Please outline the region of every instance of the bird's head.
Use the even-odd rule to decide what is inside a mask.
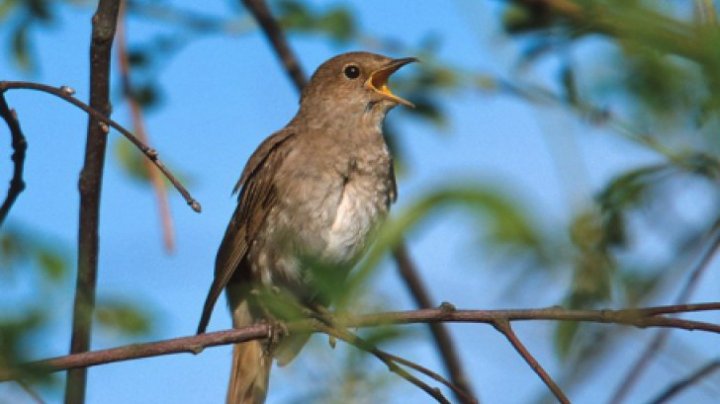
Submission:
[[[301,99],[301,110],[319,110],[332,115],[358,114],[369,113],[383,115],[391,108],[399,104],[413,108],[413,103],[392,93],[388,86],[388,80],[391,75],[404,65],[417,61],[416,57],[394,59],[367,52],[352,52],[336,56],[323,63],[315,72],[310,81],[303,91]]]

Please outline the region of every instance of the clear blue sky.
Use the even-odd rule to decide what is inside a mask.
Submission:
[[[238,37],[210,36],[196,39],[167,63],[160,78],[164,95],[161,107],[147,114],[147,127],[160,156],[192,180],[188,186],[204,207],[201,215],[194,214],[173,191],[170,196],[177,237],[177,251],[169,256],[163,251],[153,193],[124,177],[111,153],[107,166],[102,199],[99,297],[130,297],[142,303],[159,319],[150,340],[193,334],[211,278],[215,252],[236,202],[230,193],[248,156],[265,136],[284,125],[296,111],[297,95],[261,34],[253,32]],[[557,223],[615,173],[654,157],[628,146],[627,142],[586,127],[561,112],[533,107],[514,99],[469,90],[443,99],[451,124],[447,131],[409,121],[396,109],[389,118],[400,128],[402,146],[408,157],[408,172],[401,179],[398,209],[429,190],[452,179],[493,183],[513,193],[546,224]],[[40,93],[12,92],[7,98],[18,113],[30,144],[26,172],[27,188],[11,213],[11,223],[49,234],[74,251],[78,214],[77,178],[82,162],[87,117],[76,109]],[[464,68],[506,75],[517,49],[497,28],[497,3],[468,1],[391,1],[373,0],[354,3],[362,29],[380,37],[397,38],[413,46],[429,33],[441,37],[441,58]],[[544,283],[508,293],[518,272],[504,270],[478,249],[475,231],[465,215],[451,214],[429,222],[409,238],[413,254],[437,301],[447,300],[462,308],[543,307],[559,303],[558,289]],[[200,356],[176,355],[91,368],[89,378],[88,403],[210,403],[223,401],[229,372],[230,346],[205,350]],[[483,325],[453,325],[452,330],[473,382],[485,403],[523,403],[536,397],[545,387],[499,334]],[[50,84],[72,86],[80,99],[87,99],[88,54],[91,8],[63,5],[58,24],[33,32],[40,71],[28,78]],[[325,343],[317,343],[310,358],[324,358],[321,366],[301,360],[273,372],[269,402],[291,402],[298,390],[325,381],[312,378],[321,369],[341,367],[342,350],[333,353]],[[39,356],[58,356],[68,351],[73,282],[68,280],[66,290],[48,302],[54,306],[53,339],[36,350]],[[552,351],[551,324],[518,324],[518,334],[552,374],[561,368]],[[389,262],[383,265],[373,295],[388,309],[410,309],[413,305]],[[290,37],[307,73],[332,55],[360,47],[342,48],[311,36]],[[415,343],[391,345],[389,350],[440,371],[442,367],[423,327],[408,327],[422,336]],[[614,368],[599,372],[587,387],[569,393],[578,403],[604,400],[623,373]],[[654,365],[643,381],[657,380],[657,389],[695,365],[671,356]],[[172,3],[211,14],[228,15],[229,1],[181,1]],[[395,403],[429,401],[424,394],[400,381],[387,399]],[[625,367],[650,333],[640,331],[615,353]],[[149,20],[130,20],[129,42],[162,29]],[[718,352],[717,340],[695,333],[674,338],[672,343],[691,343]],[[585,167],[570,174],[552,158],[558,149],[579,159]],[[717,296],[720,277],[711,270],[696,298]],[[222,300],[216,309],[209,329],[218,330],[231,326]],[[99,331],[93,338],[93,348],[113,347],[127,341]],[[0,403],[24,399],[12,385],[0,384]],[[1,79],[27,79],[6,60],[0,66]],[[700,389],[682,397],[693,402],[712,402],[707,390]],[[128,111],[124,104],[117,101],[113,118],[128,124]],[[0,157],[0,174],[7,179],[9,167],[6,151]],[[0,30],[0,43],[8,44],[8,29]],[[538,75],[552,75],[554,66],[545,66]],[[552,281],[562,286],[569,279],[560,275]],[[47,393],[48,403],[59,400],[59,394]],[[46,298],[21,291],[28,298]],[[386,372],[382,366],[372,366],[373,371]],[[120,137],[112,133],[111,146]],[[321,6],[338,2],[316,1]]]

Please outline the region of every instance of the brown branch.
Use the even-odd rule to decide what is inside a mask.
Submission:
[[[466,395],[456,393],[456,398],[461,402],[466,403],[465,398],[467,396],[474,397],[473,389],[465,373],[461,362],[451,337],[445,325],[441,323],[430,323],[429,327],[442,360],[446,371],[454,385],[458,386]],[[404,243],[400,243],[393,251],[393,256],[397,264],[398,271],[415,301],[417,307],[421,309],[431,308],[435,306],[429,292],[421,278],[419,273],[415,267]]]
[[[274,18],[267,6],[265,0],[243,0],[243,4],[253,15],[265,34],[282,65],[298,91],[301,92],[306,83],[306,80],[296,56],[290,47],[280,26]],[[430,329],[452,383],[460,388],[470,396],[474,396],[473,389],[468,379],[465,375],[460,359],[454,348],[452,340],[443,324],[431,324]],[[419,308],[433,308],[432,300],[410,258],[405,245],[400,243],[393,254],[399,270]],[[465,402],[463,396],[456,394],[456,398],[461,402]]]
[[[569,310],[560,308],[505,310],[451,310],[444,308],[415,310],[361,315],[339,315],[332,320],[335,324],[348,328],[381,326],[393,324],[411,324],[440,322],[479,323],[494,325],[499,321],[533,321],[542,320],[595,322],[640,327],[665,327],[682,329],[690,331],[699,330],[720,334],[720,324],[680,319],[649,314],[661,310],[673,310],[674,306],[663,306],[645,309],[601,310]],[[115,362],[185,352],[198,354],[206,347],[236,343],[265,338],[269,335],[272,327],[264,323],[241,328],[155,342],[131,345],[115,348],[70,355],[32,362],[25,365],[40,368],[52,372],[82,367],[87,367]],[[316,327],[317,321],[311,320],[302,320],[287,324],[288,331],[317,331]],[[720,302],[683,305],[683,312],[693,312],[709,310],[720,311]],[[12,372],[0,369],[0,382],[13,379]]]
[[[528,364],[532,369],[541,379],[555,396],[560,403],[567,404],[571,403],[562,390],[527,349],[522,343],[512,329],[510,323],[506,320],[499,320],[494,323],[494,327],[504,335],[520,355]]]
[[[438,388],[434,388],[425,383],[408,372],[397,364],[399,358],[406,363],[412,363],[409,361],[387,353],[379,349],[358,336],[346,330],[332,325],[318,324],[316,330],[327,334],[331,336],[344,341],[375,356],[387,366],[389,370],[424,391],[439,403],[450,404]],[[425,369],[422,367],[413,363],[415,369]],[[442,379],[445,384],[450,386],[452,385]]]
[[[660,393],[657,397],[650,401],[650,404],[660,404],[666,402],[687,388],[699,382],[703,379],[709,376],[715,371],[720,369],[720,359],[714,359],[699,368],[688,376],[672,384],[667,389]]]
[[[27,144],[26,139],[23,134],[18,120],[15,111],[10,108],[5,98],[5,91],[0,91],[0,115],[6,123],[10,131],[13,153],[11,158],[13,162],[13,174],[11,178],[7,195],[0,208],[0,227],[1,227],[11,208],[18,196],[25,188],[25,184],[23,178],[23,173]]]
[[[106,126],[114,128],[125,137],[149,159],[153,162],[156,166],[173,185],[193,210],[197,212],[201,212],[201,205],[196,201],[182,184],[167,168],[159,158],[158,152],[146,145],[136,137],[128,130],[96,109],[86,104],[71,95],[75,93],[71,88],[64,86],[58,88],[38,83],[17,81],[0,81],[0,91],[18,89],[22,89],[38,91],[50,94],[62,99],[84,111],[92,118],[100,122],[99,127],[106,131]]]
[[[609,402],[616,404],[622,402],[632,388],[640,379],[640,377],[647,368],[654,356],[658,353],[668,340],[671,329],[664,329],[659,331],[645,348],[643,352],[633,364],[622,379],[622,383],[617,387]],[[711,244],[703,251],[702,251],[697,263],[675,301],[675,307],[679,307],[688,300],[697,286],[702,275],[709,266],[710,262],[720,246],[720,219],[713,224],[708,233],[709,236],[712,240]],[[660,314],[671,314],[666,312]]]
[[[304,87],[307,81],[298,60],[293,51],[290,47],[279,24],[272,15],[265,1],[266,0],[242,0],[242,2],[251,13],[259,24],[265,35],[270,42],[272,47],[289,77],[299,91]]]
[[[89,351],[97,280],[99,214],[101,189],[106,149],[108,127],[90,115],[88,122],[87,138],[84,163],[79,182],[80,202],[80,214],[78,234],[78,255],[76,288],[73,309],[73,319],[70,352],[74,354]],[[109,98],[110,86],[110,59],[119,6],[119,0],[100,0],[92,20],[92,36],[90,48],[90,106],[105,116],[110,115],[111,109]],[[77,368],[68,372],[64,400],[65,404],[81,404],[85,402],[87,368]]]
[[[126,5],[122,2],[119,13],[117,32],[117,50],[121,84],[124,96],[128,103],[132,118],[133,130],[144,144],[150,144],[144,123],[142,109],[133,91],[130,73],[130,65],[126,42],[125,16]],[[150,160],[144,159],[143,163],[156,197],[161,223],[165,248],[169,252],[174,249],[174,228],[165,185],[160,173]]]

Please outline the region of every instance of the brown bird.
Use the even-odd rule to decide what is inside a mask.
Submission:
[[[239,193],[238,203],[216,257],[215,276],[206,300],[197,333],[205,332],[214,304],[225,287],[235,328],[263,321],[273,321],[274,317],[258,297],[263,290],[281,291],[292,296],[302,305],[327,305],[313,282],[313,274],[303,257],[311,256],[318,261],[347,269],[360,258],[374,230],[386,215],[397,194],[392,159],[382,133],[382,124],[387,112],[398,104],[413,106],[410,102],[392,94],[387,85],[389,76],[416,58],[393,59],[367,52],[352,52],[333,57],[318,68],[302,92],[299,111],[286,127],[267,138],[250,157],[234,190]],[[310,335],[288,335],[275,346],[254,341],[238,344],[234,347],[232,370],[227,398],[228,403],[263,403],[267,392],[269,373],[273,357],[282,365],[293,359]]]

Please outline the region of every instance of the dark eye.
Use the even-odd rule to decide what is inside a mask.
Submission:
[[[359,77],[360,75],[360,69],[355,65],[349,65],[344,68],[344,73],[347,78],[351,79],[355,79]]]

